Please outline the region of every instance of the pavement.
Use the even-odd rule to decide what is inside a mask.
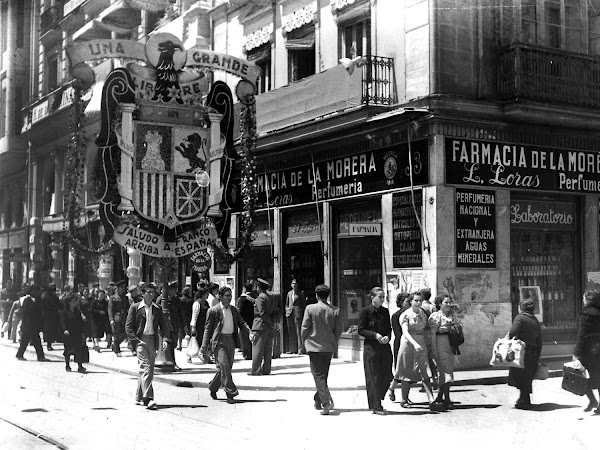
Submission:
[[[251,366],[251,361],[245,360],[237,349],[232,373],[235,382],[239,390],[260,391],[315,391],[314,382],[310,369],[309,359],[307,355],[283,354],[278,358],[272,360],[272,373],[268,376],[248,376]],[[178,372],[165,371],[160,367],[156,367],[154,381],[181,387],[207,387],[215,373],[215,364],[205,364],[198,358],[194,357],[191,364],[186,361],[186,347],[181,351],[174,351],[177,364],[182,370]],[[366,389],[362,362],[333,359],[329,374],[329,386],[331,391],[353,391]],[[90,362],[85,365],[123,373],[134,377],[138,376],[137,359],[123,343],[121,347],[122,357],[118,357],[110,350],[106,348],[106,343],[102,340],[100,353],[93,350],[91,342],[87,342],[90,349]],[[455,370],[455,386],[484,385],[506,384],[509,369],[498,369],[491,366],[479,369]],[[64,361],[62,344],[54,343],[52,351],[47,351],[44,344],[45,355],[49,360]],[[550,377],[562,377],[562,361],[548,362]],[[18,345],[7,339],[1,338],[0,345],[13,348],[16,355]],[[35,361],[36,355],[33,347],[29,345],[24,358]],[[77,366],[72,363],[72,368]]]

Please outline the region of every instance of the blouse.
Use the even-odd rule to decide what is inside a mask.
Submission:
[[[439,311],[431,314],[429,318],[429,324],[430,328],[438,333],[445,333],[449,332],[449,328],[454,322],[454,317],[452,314],[448,316],[441,311]]]
[[[408,326],[408,334],[422,334],[427,324],[427,317],[425,313],[421,310],[416,313],[410,308],[403,313],[400,317],[400,325],[407,324]]]

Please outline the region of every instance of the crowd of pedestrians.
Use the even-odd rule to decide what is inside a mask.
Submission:
[[[65,371],[70,372],[71,355],[79,373],[86,373],[84,364],[89,362],[89,341],[96,352],[100,352],[101,339],[105,339],[107,349],[120,356],[123,344],[138,358],[139,374],[135,402],[149,409],[157,409],[152,383],[157,352],[162,347],[165,359],[178,371],[175,350],[182,350],[184,341],[188,341],[187,362],[198,356],[204,363],[215,363],[216,373],[209,385],[210,396],[216,400],[218,389],[224,389],[228,403],[233,403],[238,391],[232,377],[235,347],[240,348],[244,359],[252,360],[250,376],[268,376],[271,372],[271,360],[278,355],[274,345],[283,316],[287,325],[288,353],[307,354],[315,384],[314,407],[327,416],[335,406],[327,383],[331,361],[337,353],[341,329],[339,308],[328,303],[330,288],[322,284],[315,287],[316,304],[307,305],[305,294],[294,279],[282,305],[282,311],[269,293],[270,285],[266,280],[260,278],[244,285],[242,294],[233,305],[231,287],[200,280],[193,295],[191,286],[185,286],[179,294],[177,281],[167,284],[162,288],[151,282],[128,286],[127,281],[111,282],[105,290],[95,284],[89,289],[81,284],[75,289],[66,286],[60,296],[52,283],[43,290],[33,284],[17,289],[9,279],[0,293],[1,337],[20,343],[16,357],[22,361],[28,344],[34,346],[38,361],[46,361],[41,335],[49,352],[56,341],[64,344]],[[363,361],[368,405],[374,414],[387,415],[383,405],[386,395],[395,402],[397,386],[401,388],[400,408],[410,408],[414,406],[409,397],[411,386],[420,382],[432,411],[447,411],[455,407],[450,398],[450,389],[454,381],[454,356],[460,353],[448,336],[457,321],[450,296],[437,296],[431,304],[431,290],[397,294],[396,303],[398,311],[391,316],[385,305],[385,292],[380,286],[370,290],[370,304],[360,311],[357,332],[364,338]],[[510,367],[508,384],[520,390],[515,408],[527,409],[531,407],[530,396],[542,349],[541,325],[535,317],[533,300],[525,298],[507,336],[521,340],[526,344],[523,368]],[[573,359],[589,371],[587,411],[600,412],[593,390],[600,390],[600,292],[585,291]]]

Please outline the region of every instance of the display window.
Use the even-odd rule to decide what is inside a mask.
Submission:
[[[382,253],[382,238],[380,234],[356,234],[352,232],[352,224],[371,224],[381,227],[381,210],[380,201],[372,201],[368,203],[358,204],[336,208],[334,212],[336,227],[335,259],[336,287],[338,305],[340,309],[343,330],[351,333],[356,332],[360,310],[370,303],[369,292],[373,287],[382,286],[382,266],[383,262]]]
[[[536,304],[535,314],[543,325],[546,339],[554,339],[552,332],[568,331],[576,328],[582,290],[581,283],[579,208],[577,201],[556,201],[550,198],[548,201],[513,198],[511,202],[511,291],[515,314],[521,299],[532,298]]]
[[[251,251],[243,258],[239,262],[237,289],[237,296],[241,295],[242,286],[247,282],[254,281],[258,278],[265,279],[272,287],[274,279],[273,246],[274,233],[273,232],[273,213],[269,216],[265,213],[256,215],[254,220],[253,243]]]

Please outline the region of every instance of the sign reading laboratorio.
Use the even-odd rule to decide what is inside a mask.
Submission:
[[[450,184],[525,190],[594,193],[600,192],[600,153],[588,151],[557,149],[527,145],[519,145],[501,142],[446,138],[445,143],[446,165],[446,183]]]
[[[456,216],[456,239],[457,267],[484,268],[496,268],[496,204],[494,191],[463,189],[457,188],[455,196]]]
[[[215,245],[217,238],[217,232],[215,228],[211,227],[202,227],[178,235],[175,242],[166,242],[163,236],[143,230],[128,224],[120,224],[115,229],[113,239],[121,246],[135,249],[146,255],[157,257],[181,257],[193,253],[207,249],[209,245]]]
[[[410,186],[410,167],[412,166],[413,185],[428,185],[428,147],[427,140],[419,140],[412,143],[412,160],[409,164],[408,145],[405,143],[367,151],[361,153],[306,165],[279,171],[260,174],[258,178],[257,187],[258,194],[257,207],[262,208],[295,205],[335,199],[401,188]]]
[[[523,200],[511,200],[510,214],[511,228],[542,228],[554,230],[577,230],[577,208],[575,203],[565,202],[537,201]]]

